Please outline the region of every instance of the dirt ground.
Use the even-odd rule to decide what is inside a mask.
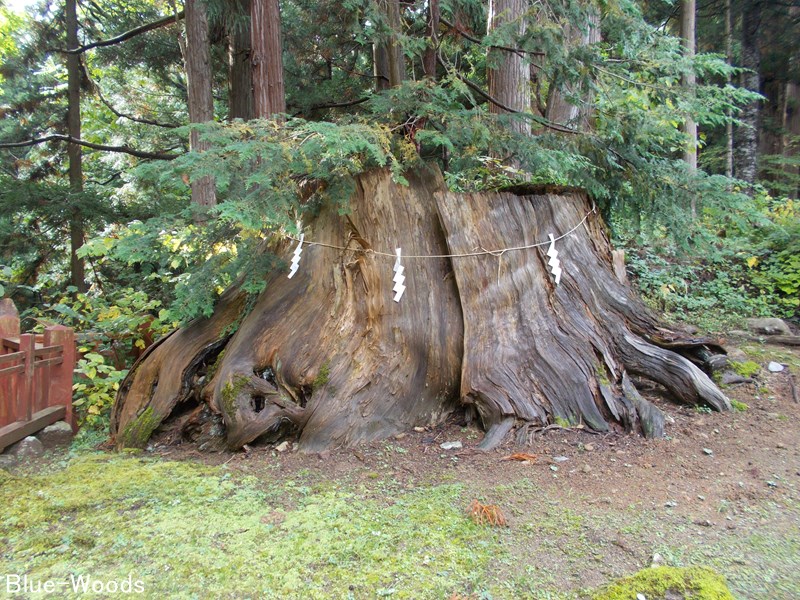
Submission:
[[[497,578],[530,577],[530,597],[551,597],[541,590],[555,589],[574,594],[656,562],[678,566],[707,564],[724,574],[738,598],[800,598],[800,433],[797,426],[800,408],[797,400],[800,350],[744,343],[742,349],[763,367],[773,359],[789,366],[780,374],[762,368],[753,382],[724,388],[730,398],[747,404],[747,409],[724,414],[706,412],[668,402],[654,385],[642,389],[667,415],[667,439],[651,440],[622,433],[598,435],[579,429],[552,429],[536,434],[531,445],[521,449],[511,442],[488,454],[476,450],[482,432],[455,420],[434,430],[412,431],[382,443],[316,455],[256,447],[245,453],[201,454],[190,448],[156,447],[152,451],[171,459],[187,459],[220,464],[249,475],[287,478],[311,484],[338,482],[369,484],[371,480],[392,480],[399,490],[454,481],[465,485],[466,495],[501,507],[509,524],[504,542],[513,559],[497,566]],[[536,455],[535,461],[523,462],[503,459],[518,450]],[[440,443],[461,441],[463,449],[443,450]],[[386,493],[386,487],[376,487],[376,497]]]

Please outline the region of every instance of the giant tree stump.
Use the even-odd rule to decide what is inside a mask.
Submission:
[[[628,372],[662,383],[679,401],[727,411],[730,403],[695,362],[708,354],[708,341],[685,338],[661,326],[631,290],[615,277],[605,228],[586,194],[578,190],[544,188],[502,193],[458,194],[448,192],[437,170],[410,173],[408,186],[396,185],[385,170],[362,175],[346,216],[330,206],[305,224],[306,239],[299,270],[291,280],[284,271],[267,274],[267,287],[231,336],[231,325],[241,318],[245,298],[234,288],[225,293],[211,319],[199,320],[161,340],[135,364],[118,394],[112,417],[112,434],[118,446],[142,446],[164,421],[174,418],[188,437],[216,435],[232,450],[250,442],[297,435],[302,449],[312,451],[384,438],[413,426],[437,424],[461,404],[474,405],[487,432],[481,446],[491,449],[513,428],[565,422],[604,432],[614,425],[650,436],[663,436],[662,412],[638,394]],[[392,300],[394,248],[402,247],[407,289],[399,303]],[[564,272],[559,286],[554,283],[546,255],[547,244],[524,248],[570,232],[555,243]],[[295,244],[283,243],[277,251],[288,258]]]

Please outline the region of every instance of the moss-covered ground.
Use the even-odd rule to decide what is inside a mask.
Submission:
[[[709,565],[732,578],[744,598],[791,598],[800,577],[799,531],[764,527],[739,538],[728,538],[703,549],[695,546],[679,531],[693,526],[680,516],[671,522],[675,532],[664,531],[665,523],[635,507],[606,511],[587,504],[578,512],[579,498],[560,498],[551,485],[541,486],[527,477],[499,485],[438,481],[403,481],[371,471],[364,477],[328,477],[323,471],[301,470],[285,479],[277,469],[261,470],[258,478],[230,468],[137,455],[80,452],[61,462],[20,469],[12,476],[0,471],[0,548],[0,573],[27,574],[32,581],[69,581],[77,577],[106,581],[140,580],[147,598],[562,598],[593,597],[590,583],[606,582],[645,565],[620,558],[619,535],[645,539],[674,565]],[[502,528],[475,525],[465,511],[473,497],[501,502],[513,526]],[[650,590],[635,579],[604,590],[602,598],[635,598],[630,589]],[[762,523],[776,507],[764,506],[754,518]],[[730,596],[704,595],[702,581],[694,598],[726,598]],[[58,597],[83,597],[66,588]],[[388,444],[381,452],[387,456],[398,449]]]

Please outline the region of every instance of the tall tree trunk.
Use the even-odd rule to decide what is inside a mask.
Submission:
[[[800,152],[800,83],[798,79],[800,71],[800,51],[795,50],[789,61],[789,71],[795,75],[786,83],[783,112],[783,142],[782,153],[785,158],[797,157]],[[794,197],[800,196],[800,168],[796,165],[786,165],[786,169],[791,181],[797,182],[795,190],[789,193]],[[800,15],[800,6],[794,6],[789,9],[789,16],[796,21]]]
[[[208,22],[206,10],[205,0],[186,0],[185,7],[186,49],[184,58],[187,78],[189,116],[190,123],[205,123],[214,120],[212,81],[212,76]],[[191,182],[192,201],[199,206],[206,208],[216,205],[215,183],[212,177],[206,176]],[[202,152],[209,149],[209,143],[201,140],[198,131],[192,131],[190,135],[190,147],[193,151]]]
[[[760,101],[754,101],[745,106],[740,117],[743,124],[736,128],[735,137],[734,173],[736,177],[749,183],[755,183],[757,177],[758,149],[758,136],[760,121]],[[742,17],[742,37],[741,41],[742,67],[747,70],[741,74],[741,86],[755,92],[760,92],[760,51],[759,44],[762,6],[760,0],[745,0]]]
[[[379,91],[399,86],[406,78],[405,60],[402,48],[399,43],[398,38],[402,25],[399,0],[377,0],[379,9],[385,19],[388,30],[385,34],[383,40],[373,43],[373,66],[376,83],[376,89]]]
[[[581,91],[582,86],[581,82],[568,83],[564,81],[561,74],[556,74],[549,88],[545,112],[545,117],[550,121],[580,130],[588,130],[590,126],[590,119],[593,112],[591,98],[586,97],[586,93]],[[591,12],[587,14],[586,22],[579,25],[565,24],[564,38],[568,40],[570,47],[583,47],[598,43],[601,39],[600,22],[600,12],[593,4],[587,4],[587,8],[591,7]],[[567,99],[570,96],[581,99],[579,101]]]
[[[425,76],[432,80],[436,80],[437,74],[437,51],[439,43],[438,36],[438,32],[441,13],[439,0],[428,0],[428,19],[426,31],[428,46],[425,51],[423,57],[423,68]]]
[[[124,380],[112,414],[112,432],[117,446],[142,446],[160,424],[175,413],[174,427],[207,447],[216,430],[217,442],[231,448],[288,437],[297,437],[305,452],[384,438],[414,426],[439,424],[460,404],[475,406],[486,430],[483,448],[495,447],[516,423],[520,440],[533,428],[564,421],[599,431],[628,430],[654,437],[664,435],[663,414],[636,391],[629,372],[661,382],[680,401],[725,410],[731,405],[710,379],[685,356],[698,361],[707,349],[704,340],[687,339],[661,327],[632,291],[615,278],[606,230],[585,193],[567,189],[521,189],[516,193],[455,194],[448,191],[438,170],[407,173],[408,185],[395,184],[385,169],[360,176],[346,216],[335,206],[325,206],[305,224],[306,239],[297,271],[290,280],[284,271],[269,273],[266,288],[230,339],[227,327],[240,316],[244,297],[234,288],[226,293],[211,318],[198,320],[151,347]],[[558,236],[556,247],[563,271],[560,283],[553,281],[547,234]],[[289,258],[298,242],[279,246],[279,255]],[[401,249],[401,270],[394,267],[398,245]]]
[[[696,0],[681,0],[681,37],[685,58],[693,63],[696,53]],[[692,172],[697,170],[697,144],[698,138],[697,125],[692,115],[688,114],[685,119],[684,130],[689,138],[684,151],[684,160]],[[696,87],[696,76],[693,64],[691,64],[683,78],[683,85],[690,97],[694,98]],[[697,214],[696,201],[696,194],[691,191],[691,212],[692,218],[696,218]]]
[[[250,20],[251,0],[228,0],[229,11],[233,15],[228,24],[229,92],[229,119],[236,119],[251,120],[255,114],[253,88],[252,49]]]
[[[725,37],[725,41],[726,57],[728,65],[733,65],[733,17],[731,4],[731,0],[725,0],[725,9],[724,13],[725,25],[724,33]],[[726,131],[725,174],[728,178],[733,177],[734,169],[734,146],[733,123],[729,121],[726,124]],[[726,81],[729,86],[732,82],[732,76],[728,73]],[[729,108],[726,112],[726,116],[731,120],[732,112]]]
[[[68,135],[76,139],[81,139],[81,56],[77,54],[68,54],[67,59],[68,87],[68,110],[67,123]],[[84,260],[78,256],[77,252],[84,242],[84,225],[82,216],[76,208],[72,213],[70,220],[70,274],[71,284],[80,292],[86,292],[88,288],[85,279],[85,267]],[[71,193],[78,195],[83,192],[82,151],[79,144],[68,144],[68,173]],[[66,0],[65,11],[67,45],[70,49],[79,47],[77,11],[77,0]]]
[[[256,118],[269,118],[277,114],[282,114],[286,112],[284,77],[283,70],[280,7],[278,0],[252,0],[251,13],[251,27],[254,103]]]
[[[530,113],[531,103],[530,78],[530,69],[522,54],[493,47],[489,52],[487,59],[488,94],[500,104],[518,113]],[[528,0],[489,0],[488,28],[490,32],[506,24],[514,23],[516,33],[520,38],[525,32],[525,15],[528,8]],[[509,126],[513,131],[524,134],[530,134],[530,122],[522,118],[513,120]],[[491,103],[490,112],[497,114],[509,114],[504,108]]]

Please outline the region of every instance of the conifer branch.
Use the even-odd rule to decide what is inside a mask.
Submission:
[[[440,17],[440,22],[455,32],[460,36],[476,44],[483,45],[483,41],[482,40],[467,33],[460,28],[447,21],[444,17]],[[523,56],[526,54],[536,56],[545,56],[545,52],[535,51],[531,51],[507,46],[492,44],[489,48],[502,50]]]
[[[172,23],[180,21],[184,18],[185,12],[181,11],[173,15],[170,15],[158,20],[143,25],[130,30],[116,37],[91,43],[74,49],[59,50],[59,52],[66,54],[81,54],[91,49],[115,45],[142,34]]]
[[[53,141],[59,141],[76,144],[81,146],[100,151],[123,153],[139,158],[154,160],[172,160],[179,157],[179,154],[160,152],[152,152],[137,150],[128,146],[113,146],[94,143],[74,138],[70,136],[61,134],[53,134],[40,138],[16,142],[0,143],[0,149],[29,147]]]

